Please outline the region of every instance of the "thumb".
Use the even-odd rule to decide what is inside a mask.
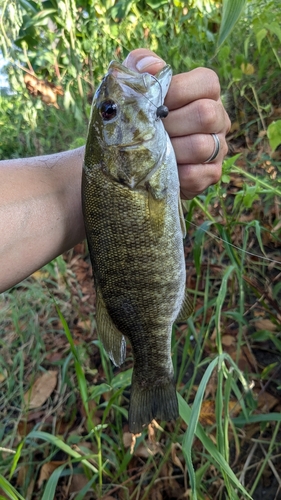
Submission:
[[[162,59],[153,52],[148,49],[140,48],[141,49],[136,49],[130,52],[126,58],[123,63],[127,68],[141,72],[139,73],[147,72],[154,75],[162,69],[166,64],[163,59]]]

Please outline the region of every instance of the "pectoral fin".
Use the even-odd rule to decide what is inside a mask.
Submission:
[[[112,361],[116,366],[120,366],[124,362],[126,354],[126,343],[125,338],[122,333],[118,330],[112,321],[109,315],[105,305],[99,289],[97,289],[96,312],[96,317],[97,331],[101,341],[108,355]]]
[[[177,317],[176,322],[183,322],[187,320],[188,318],[192,313],[194,309],[193,305],[190,299],[186,290],[185,289],[185,293],[184,300],[181,307],[180,311]]]
[[[149,188],[148,193],[148,204],[150,221],[152,230],[155,235],[160,236],[163,234],[164,229],[165,207],[166,202],[164,198],[160,199],[155,198],[152,191]]]

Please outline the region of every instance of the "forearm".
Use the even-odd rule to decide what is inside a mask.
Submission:
[[[72,151],[39,157],[4,161],[0,162],[0,293],[19,282],[63,252],[71,248],[85,237],[81,205],[81,176],[84,148],[80,148]]]

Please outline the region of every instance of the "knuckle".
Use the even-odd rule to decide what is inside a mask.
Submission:
[[[209,84],[213,95],[218,98],[220,97],[221,90],[219,78],[215,71],[208,69],[208,72]]]
[[[217,105],[215,101],[206,99],[205,100],[201,100],[200,103],[198,111],[199,115],[199,119],[202,127],[204,127],[207,133],[210,131],[211,132],[214,128],[214,124],[216,123],[218,114]]]
[[[219,78],[216,72],[211,69],[207,68],[203,68],[204,70],[204,78],[207,83],[208,81],[209,97],[213,99],[217,99],[220,97],[221,89]]]

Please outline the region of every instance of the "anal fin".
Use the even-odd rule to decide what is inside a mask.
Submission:
[[[97,290],[96,309],[96,317],[97,331],[100,339],[109,357],[116,366],[120,366],[124,362],[126,354],[126,341],[124,336],[117,328],[112,321],[109,315],[103,300],[101,294],[100,290]]]
[[[185,293],[183,302],[179,313],[177,317],[176,322],[183,322],[187,320],[192,313],[194,309],[193,304],[191,301],[187,292],[187,290],[185,290]]]

